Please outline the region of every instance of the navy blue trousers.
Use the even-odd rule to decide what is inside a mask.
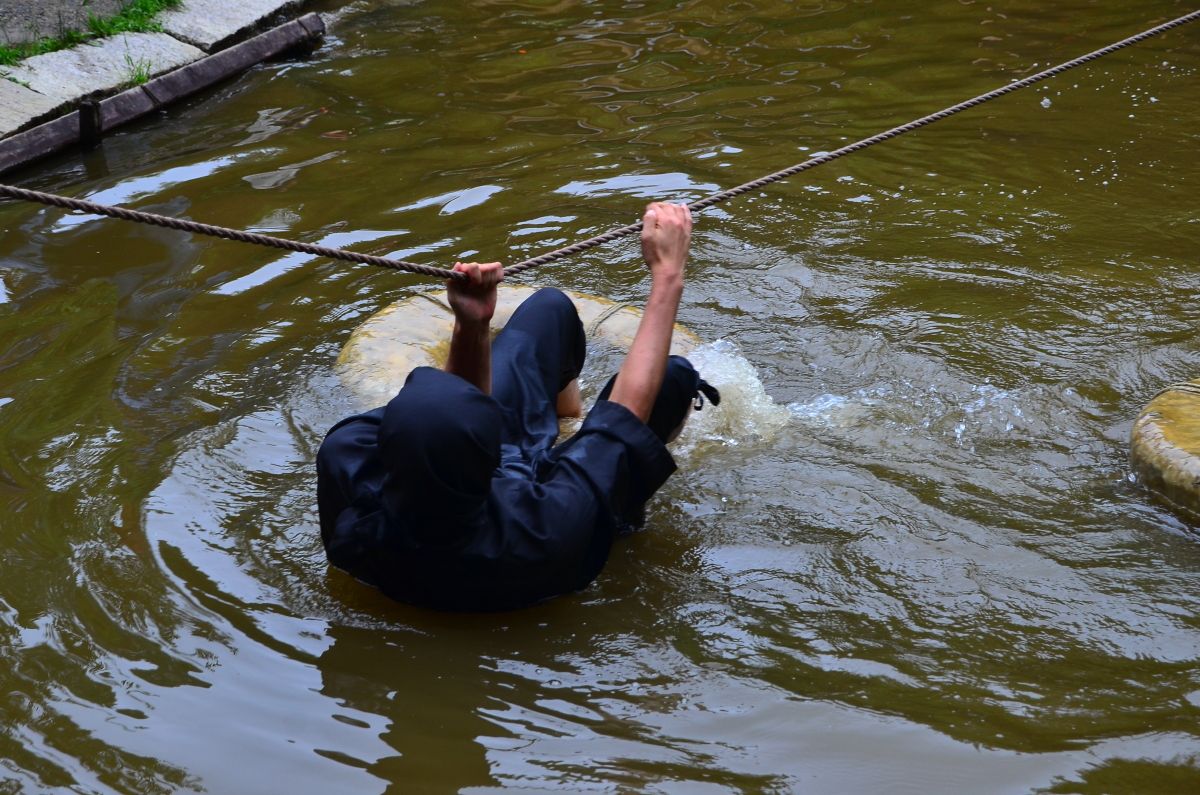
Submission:
[[[565,294],[555,288],[543,288],[522,303],[492,345],[493,396],[507,411],[502,443],[517,446],[528,460],[534,460],[553,445],[558,433],[557,394],[580,374],[586,355],[585,333],[574,304]],[[698,391],[699,375],[686,358],[670,356],[665,376],[647,425],[665,443],[683,420]],[[615,379],[614,375],[600,394],[606,400]]]

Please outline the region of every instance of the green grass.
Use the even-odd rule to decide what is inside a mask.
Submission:
[[[183,0],[133,0],[117,15],[105,18],[90,17],[87,31],[66,31],[55,37],[45,37],[29,44],[9,45],[0,45],[0,66],[13,65],[28,57],[68,48],[93,39],[122,33],[139,32],[158,32],[162,27],[153,20],[160,12],[179,6]]]
[[[94,36],[101,37],[130,32],[158,32],[162,28],[153,19],[162,11],[179,6],[182,0],[134,0],[118,15],[108,18],[90,17],[89,22],[89,29]]]
[[[142,85],[149,81],[152,70],[151,62],[147,59],[135,59],[127,53],[124,57],[129,70],[129,77],[126,83],[127,87]]]

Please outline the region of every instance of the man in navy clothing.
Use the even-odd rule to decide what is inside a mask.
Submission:
[[[502,272],[500,263],[455,265],[468,279],[447,283],[455,321],[446,369],[416,368],[389,405],[342,421],[329,431],[317,456],[319,514],[322,538],[330,562],[398,600],[441,609],[506,610],[586,587],[601,571],[617,531],[640,524],[645,503],[676,469],[665,444],[678,434],[690,409],[720,398],[684,358],[667,355],[682,291],[691,229],[691,213],[685,206],[655,203],[647,207],[642,235],[643,256],[651,272],[651,289],[639,328],[624,362],[574,436],[556,447],[559,414],[580,414],[577,380],[585,355],[584,331],[573,304],[562,292],[546,288],[524,301],[492,344],[489,329]]]

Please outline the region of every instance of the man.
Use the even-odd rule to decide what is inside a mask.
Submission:
[[[577,435],[555,447],[558,414],[580,414],[577,380],[585,355],[584,331],[572,302],[558,290],[544,289],[522,303],[493,344],[488,331],[502,274],[500,263],[455,265],[468,278],[447,283],[455,321],[446,369],[416,368],[389,405],[342,421],[328,433],[317,456],[319,510],[322,539],[330,562],[398,600],[440,609],[495,610],[515,608],[587,586],[601,571],[617,531],[640,524],[645,503],[676,468],[665,444],[677,435],[690,410],[720,397],[684,359],[667,355],[683,287],[691,228],[691,212],[683,206],[653,202],[645,209],[642,249],[653,283],[635,339],[618,374],[608,383]]]

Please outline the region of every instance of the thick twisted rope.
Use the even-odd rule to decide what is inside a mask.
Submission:
[[[586,330],[585,338],[590,339],[595,338],[601,325],[609,319],[623,310],[635,306],[635,304],[626,302],[614,304],[605,310],[596,317]]]
[[[1200,18],[1198,10],[1094,51],[931,114],[797,164],[777,172],[709,196],[688,204],[691,210],[698,211],[750,191],[757,189],[930,124],[1046,79]],[[506,277],[532,267],[548,263],[640,231],[643,223],[637,222],[535,257],[505,268]]]
[[[237,241],[444,278],[463,279],[465,275],[442,268],[322,246],[81,200],[0,184],[0,195],[57,207]],[[687,205],[691,210],[698,211],[922,127],[1049,78],[1200,18],[1200,9],[1094,51],[928,115],[736,187],[708,196]],[[514,264],[504,269],[506,277],[534,267],[552,262],[638,232],[643,228],[640,221]]]
[[[1152,399],[1156,399],[1166,394],[1174,392],[1180,392],[1200,396],[1200,383],[1192,382],[1180,382],[1165,387],[1157,392]]]
[[[336,248],[311,244],[182,219],[81,200],[0,184],[0,194],[15,198],[57,207],[220,238],[316,255],[446,278],[465,278],[460,274],[442,268],[354,252]]]

